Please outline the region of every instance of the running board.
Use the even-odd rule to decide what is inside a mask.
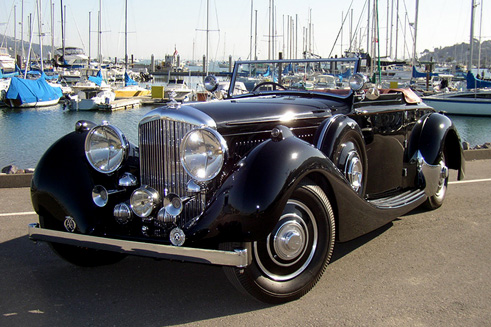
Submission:
[[[369,200],[368,202],[373,205],[379,208],[383,209],[387,209],[398,208],[406,206],[419,200],[425,197],[425,190],[417,190],[407,191],[403,193],[396,196],[391,196],[373,200]]]

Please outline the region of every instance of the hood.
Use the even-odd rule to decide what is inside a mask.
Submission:
[[[305,127],[319,124],[326,118],[332,116],[331,110],[346,106],[344,102],[318,98],[308,98],[296,96],[283,96],[274,95],[249,98],[241,98],[201,103],[192,103],[185,106],[192,107],[207,115],[215,121],[217,130],[223,135],[245,132],[249,132],[269,130],[273,127],[279,124],[285,125],[291,127]]]

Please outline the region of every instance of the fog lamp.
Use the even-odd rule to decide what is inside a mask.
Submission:
[[[130,200],[130,206],[133,212],[138,216],[142,218],[148,217],[152,212],[161,202],[159,193],[154,189],[146,185],[137,189],[132,193]]]
[[[108,200],[108,192],[104,187],[100,185],[95,185],[92,191],[92,198],[94,203],[99,207],[103,207],[107,204]]]

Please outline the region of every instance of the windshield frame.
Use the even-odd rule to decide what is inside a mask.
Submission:
[[[240,74],[238,69],[243,65],[257,64],[258,65],[271,64],[275,65],[284,64],[284,67],[289,64],[325,63],[345,63],[350,62],[354,63],[353,71],[351,75],[355,74],[359,71],[360,59],[359,57],[350,57],[346,58],[322,58],[300,59],[263,60],[251,60],[235,61],[229,88],[227,92],[227,97],[230,98],[245,96],[256,94],[251,92],[241,95],[235,95],[233,94],[237,79]],[[288,90],[262,91],[257,93],[261,93],[282,92],[304,93],[324,95],[346,98],[352,94],[352,90],[349,90],[348,94],[344,96],[337,94],[323,92],[319,92],[311,90],[300,90],[286,89]]]

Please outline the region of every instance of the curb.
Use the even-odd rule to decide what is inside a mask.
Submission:
[[[0,174],[0,188],[15,188],[30,187],[31,181],[33,174],[31,173],[27,173],[23,174]],[[464,157],[466,161],[491,159],[491,149],[479,149],[475,150],[464,150]]]
[[[465,150],[464,153],[464,157],[466,161],[478,160],[491,159],[491,149],[475,149],[471,150]]]
[[[4,174],[0,175],[0,188],[13,188],[30,187],[33,174],[31,173],[25,173],[21,174]]]

